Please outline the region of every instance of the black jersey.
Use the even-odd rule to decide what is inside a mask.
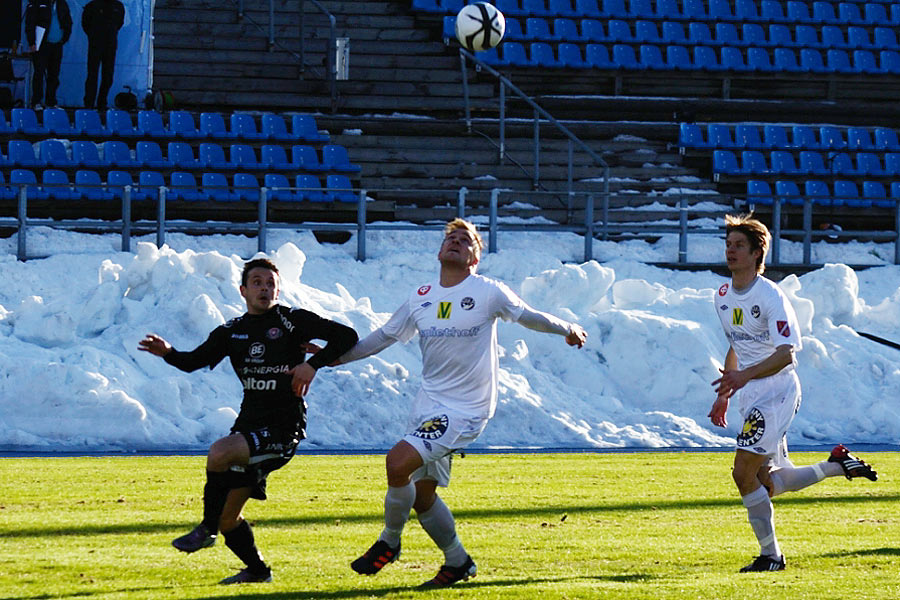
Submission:
[[[264,427],[282,429],[295,427],[301,438],[305,438],[306,412],[305,400],[296,396],[291,387],[292,378],[288,371],[305,360],[306,354],[302,345],[311,340],[324,340],[328,344],[308,360],[308,364],[316,369],[328,365],[353,347],[358,338],[352,328],[321,317],[309,311],[277,305],[262,315],[245,314],[228,322],[212,331],[205,342],[190,352],[172,351],[164,357],[166,362],[184,371],[193,371],[206,366],[213,368],[227,356],[242,383],[244,391],[240,412],[235,422],[233,431],[244,431]]]

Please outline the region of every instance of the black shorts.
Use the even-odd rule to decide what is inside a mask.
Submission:
[[[298,431],[290,429],[286,430],[265,427],[257,429],[245,431],[232,430],[233,433],[242,435],[247,442],[250,450],[250,459],[247,466],[232,466],[231,471],[245,474],[242,478],[251,489],[250,497],[261,500],[266,500],[266,481],[268,474],[280,468],[289,462],[293,456],[299,443],[300,437]]]

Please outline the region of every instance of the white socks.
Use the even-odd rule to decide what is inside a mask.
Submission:
[[[821,481],[825,478],[844,474],[841,467],[838,463],[824,461],[820,463],[802,467],[783,468],[775,470],[770,473],[773,486],[772,493],[773,497],[785,492],[797,491]]]
[[[403,529],[408,519],[416,497],[416,491],[414,483],[410,482],[406,485],[399,487],[389,486],[384,501],[384,516],[385,526],[379,538],[393,548],[399,547]]]
[[[742,501],[748,512],[748,519],[760,545],[760,554],[773,557],[781,557],[781,552],[774,531],[774,512],[772,504],[765,487],[761,486],[758,489],[742,497]]]
[[[455,521],[449,509],[439,496],[436,496],[435,502],[430,509],[418,515],[418,519],[423,528],[439,548],[444,552],[446,566],[462,566],[465,562],[468,555],[457,536],[455,528]]]

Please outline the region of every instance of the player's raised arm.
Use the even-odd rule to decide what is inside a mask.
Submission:
[[[145,338],[139,341],[138,350],[148,352],[156,356],[163,357],[173,351],[173,347],[166,340],[159,336],[151,333],[146,335]]]

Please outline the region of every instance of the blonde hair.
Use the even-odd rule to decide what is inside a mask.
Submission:
[[[765,269],[765,258],[767,254],[771,239],[771,235],[766,225],[757,219],[753,218],[753,213],[739,215],[725,215],[726,229],[726,237],[733,231],[737,231],[743,233],[747,238],[750,244],[751,251],[758,249],[761,251],[757,261],[756,268],[757,274],[762,274]]]
[[[470,222],[460,218],[456,218],[445,225],[444,232],[445,237],[455,230],[464,229],[470,232],[475,242],[477,253],[477,258],[480,260],[481,253],[483,248],[483,240],[475,225]]]

